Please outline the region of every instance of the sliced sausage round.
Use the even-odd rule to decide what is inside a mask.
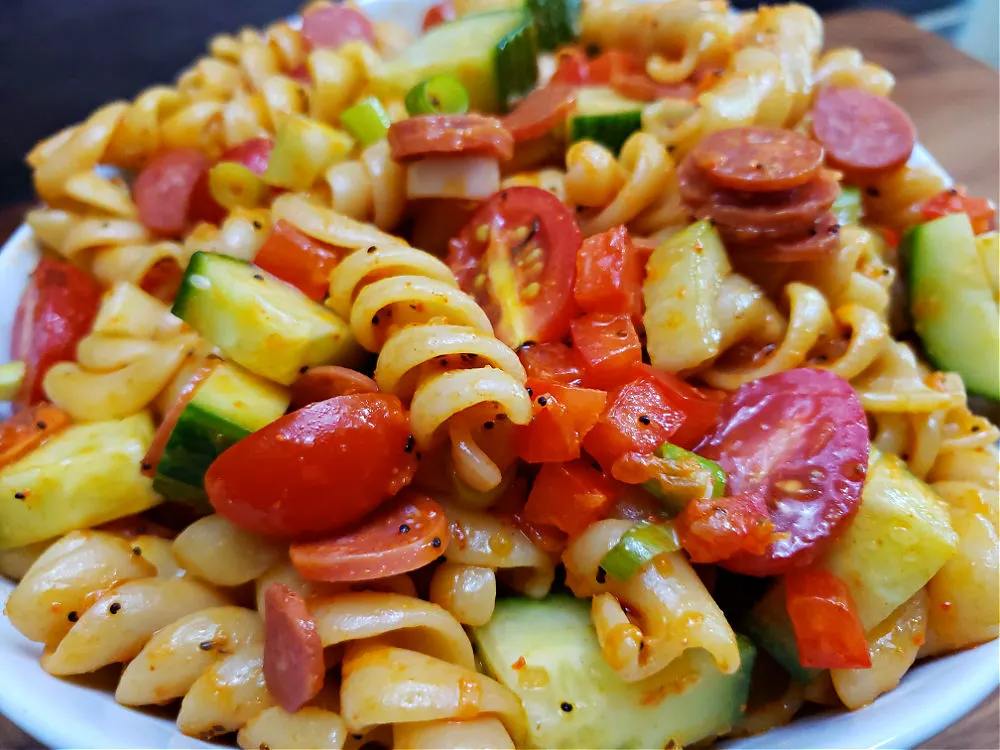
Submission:
[[[727,244],[735,246],[734,255],[743,261],[751,260],[756,262],[785,263],[820,260],[829,256],[836,251],[840,243],[839,233],[840,227],[832,213],[827,212],[819,218],[813,226],[804,233],[797,236],[752,242],[746,242],[730,237]],[[722,230],[723,241],[727,241],[727,231]]]
[[[393,124],[388,130],[388,139],[393,159],[400,161],[410,160],[426,156],[446,156],[450,155],[487,156],[501,160],[508,160],[513,156],[515,139],[511,132],[496,118],[475,114],[463,115],[423,115],[411,117]]]
[[[520,101],[513,111],[502,118],[501,123],[513,136],[517,142],[531,140],[543,136],[564,120],[576,101],[576,87],[555,83],[533,91]]]
[[[336,49],[348,42],[359,40],[373,45],[377,42],[373,23],[361,11],[346,5],[338,4],[316,6],[303,13],[301,33],[308,49],[325,48]]]
[[[807,228],[823,214],[830,210],[839,193],[839,184],[830,172],[826,172],[824,176],[798,188],[773,194],[743,194],[732,191],[716,191],[708,203],[701,210],[720,224],[744,229],[748,231],[775,235],[788,234],[790,230]]]
[[[169,151],[152,160],[139,174],[133,186],[133,198],[137,206],[140,219],[145,226],[153,232],[164,236],[179,237],[185,230],[190,220],[193,196],[197,185],[210,168],[210,163],[206,156],[196,149],[186,148]]]
[[[714,183],[722,187],[757,192],[770,192],[789,189],[805,184],[818,174],[823,161],[824,154],[821,145],[794,131],[773,127],[749,126],[728,129],[712,133],[701,140],[692,151],[694,161]]]
[[[375,381],[362,373],[345,367],[330,365],[310,369],[296,380],[291,387],[291,405],[294,410],[311,404],[339,396],[361,393],[375,393],[379,390]]]
[[[325,674],[322,642],[313,619],[303,599],[283,584],[273,582],[265,592],[265,636],[263,670],[267,688],[279,706],[292,714],[318,694],[323,685]]]
[[[905,164],[913,151],[916,140],[916,130],[912,121],[904,111],[890,100],[877,96],[859,88],[842,88],[826,86],[817,95],[812,112],[812,133],[825,149],[830,163],[839,168],[856,173],[871,174],[893,170]]]

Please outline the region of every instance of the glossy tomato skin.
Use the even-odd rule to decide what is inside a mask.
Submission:
[[[455,20],[457,16],[453,3],[449,0],[444,2],[438,3],[428,8],[423,18],[422,25],[423,32],[426,32],[435,26]]]
[[[256,265],[299,289],[312,300],[321,301],[326,297],[329,287],[329,274],[338,263],[339,255],[335,248],[305,235],[283,219],[279,219],[254,259]]]
[[[685,420],[685,414],[671,399],[669,394],[652,375],[644,373],[633,380],[609,392],[606,406],[597,423],[584,439],[584,448],[609,473],[616,460],[627,453],[649,454],[666,441],[682,426]]]
[[[552,193],[535,187],[512,187],[500,191],[485,202],[459,234],[449,244],[448,264],[455,273],[462,289],[474,297],[491,318],[499,338],[514,349],[527,342],[545,342],[559,340],[567,333],[574,308],[572,292],[575,274],[575,258],[583,239],[574,216]]]
[[[589,62],[586,52],[578,47],[566,47],[556,52],[557,65],[556,70],[551,79],[551,83],[575,85],[581,85],[588,82]]]
[[[760,493],[750,492],[739,496],[699,499],[688,502],[675,520],[675,527],[681,544],[694,563],[715,563],[742,552],[754,555],[764,554],[772,540],[773,526],[767,512],[766,502]]]
[[[616,483],[586,461],[578,460],[569,462],[545,464],[535,479],[522,517],[530,523],[558,528],[571,538],[581,533],[593,523],[605,517],[613,505],[618,493]]]
[[[11,418],[0,421],[0,469],[15,462],[69,425],[72,421],[70,415],[59,407],[42,402],[28,409],[21,410]]]
[[[279,419],[230,447],[210,466],[205,479],[205,488],[216,511],[249,532],[285,538],[316,537],[341,531],[362,518],[409,483],[417,469],[408,417],[397,397],[386,394],[352,394],[309,405]]]
[[[614,387],[630,380],[642,363],[642,347],[630,317],[626,314],[590,313],[572,321],[571,332],[573,344],[584,362],[585,384],[601,388]]]
[[[790,571],[784,578],[787,611],[794,630],[799,660],[804,667],[822,669],[866,669],[872,666],[864,629],[849,589],[845,582],[829,571],[821,568],[805,568]]]
[[[545,463],[566,461],[579,458],[583,439],[596,423],[604,407],[607,394],[599,390],[571,387],[543,380],[529,379],[526,384],[532,395],[533,417],[529,424],[517,428],[515,438],[519,457],[530,463]]]
[[[981,198],[976,198],[966,195],[963,188],[953,188],[944,191],[928,199],[922,207],[921,212],[923,218],[929,221],[951,214],[964,213],[969,217],[974,233],[980,234],[996,227],[996,212],[988,200]]]
[[[43,258],[32,275],[23,293],[15,315],[11,343],[11,360],[24,362],[27,367],[24,382],[16,403],[24,405],[37,403],[44,399],[43,380],[48,370],[58,362],[75,360],[77,344],[90,330],[100,303],[102,290],[96,279],[70,263]]]
[[[537,378],[570,386],[577,386],[583,384],[584,364],[579,354],[570,343],[557,342],[523,345],[518,351],[518,355],[527,372],[529,378]]]
[[[618,314],[629,314],[637,325],[641,320],[643,310],[642,287],[644,272],[644,262],[639,251],[634,247],[627,229],[622,225],[587,238],[583,243],[577,256],[576,266],[577,274],[574,289],[574,298],[579,308],[586,312]]]
[[[685,418],[683,422],[670,439],[672,443],[689,450],[699,443],[716,424],[722,404],[726,398],[726,394],[721,391],[702,390],[690,385],[675,375],[644,364],[640,366],[640,371],[654,378],[669,400],[684,414]]]
[[[727,495],[736,496],[757,492],[763,495],[776,535],[774,541],[762,555],[741,552],[719,563],[736,573],[760,576],[777,575],[813,562],[846,527],[858,507],[869,458],[869,429],[864,411],[851,385],[835,374],[820,370],[798,369],[767,376],[742,387],[721,407],[716,427],[694,451],[719,463],[727,475]]]

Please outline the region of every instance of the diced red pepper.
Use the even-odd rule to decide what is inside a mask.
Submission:
[[[529,523],[556,527],[572,537],[581,533],[591,524],[605,517],[615,500],[616,494],[615,484],[587,462],[577,460],[559,464],[545,464],[536,478],[525,506],[523,517]]]
[[[634,322],[640,323],[643,309],[642,288],[644,265],[639,251],[634,247],[627,229],[622,225],[605,232],[589,237],[583,243],[577,255],[577,271],[574,289],[574,295],[577,305],[585,312],[620,314],[629,314]]]
[[[557,67],[550,82],[577,85],[587,83],[589,63],[586,53],[578,47],[568,47],[556,52]]]
[[[975,234],[979,234],[990,230],[995,224],[995,208],[987,199],[969,197],[965,192],[965,188],[959,187],[943,191],[927,200],[922,207],[922,215],[925,220],[932,220],[951,214],[964,213],[968,216]]]
[[[570,345],[558,342],[524,345],[518,351],[519,357],[526,370],[529,379],[536,378],[571,386],[582,385],[584,375],[584,364],[578,352]]]
[[[648,365],[642,365],[640,369],[655,378],[666,392],[671,400],[685,415],[684,423],[680,426],[671,439],[674,444],[690,450],[701,441],[716,422],[720,408],[727,395],[721,391],[697,389],[673,374],[656,369]]]
[[[254,263],[280,279],[296,287],[313,300],[320,301],[326,296],[329,285],[329,274],[338,263],[339,255],[335,248],[305,235],[283,220],[279,220],[274,226],[271,233],[255,257]]]
[[[0,469],[15,462],[37,448],[50,437],[65,429],[71,422],[71,416],[60,407],[44,402],[40,402],[22,410],[9,419],[0,422]]]
[[[845,582],[829,571],[818,568],[792,569],[784,578],[787,611],[793,625],[800,663],[805,667],[823,669],[863,669],[871,667],[871,658],[867,645],[865,633],[849,589]]]
[[[599,390],[570,387],[542,380],[529,379],[526,386],[531,389],[533,400],[533,418],[530,424],[518,428],[516,439],[520,458],[531,463],[561,462],[579,458],[583,439],[596,423],[604,407],[607,393]]]
[[[627,314],[590,313],[571,322],[571,338],[585,365],[585,384],[602,387],[616,386],[631,379],[642,362],[642,347],[631,319]]]
[[[758,494],[748,493],[740,496],[699,499],[690,500],[675,520],[675,528],[681,543],[694,563],[714,563],[728,558],[739,552],[760,555],[764,553],[771,542],[774,528],[769,516],[764,498]]]

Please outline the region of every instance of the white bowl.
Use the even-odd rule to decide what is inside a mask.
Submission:
[[[967,651],[923,663],[908,672],[899,686],[864,709],[852,712],[833,712],[807,717],[762,735],[724,744],[729,748],[910,748],[943,730],[979,704],[1000,684],[1000,653],[997,640]],[[217,747],[180,734],[171,718],[119,706],[113,699],[110,680],[61,680],[46,674],[38,664],[42,646],[28,641],[12,628],[6,617],[0,616],[0,711],[46,746],[57,748],[207,748]],[[0,364],[8,360],[11,325],[21,292],[40,255],[29,228],[21,226],[0,251]],[[376,20],[391,20],[417,30],[428,0],[360,0]],[[0,578],[0,610],[4,607],[14,584]],[[919,148],[913,159],[940,169],[925,151]]]

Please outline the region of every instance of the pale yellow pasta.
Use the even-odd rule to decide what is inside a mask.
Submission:
[[[141,556],[156,568],[156,575],[161,578],[182,577],[187,575],[187,571],[181,567],[174,554],[172,541],[152,534],[141,534],[130,540],[132,555]]]
[[[948,180],[936,169],[908,165],[867,181],[863,189],[863,197],[866,220],[875,225],[887,226],[901,233],[923,221],[921,214],[922,204],[931,197],[941,192],[948,187]]]
[[[592,617],[604,659],[625,681],[634,682],[659,672],[690,648],[703,648],[712,655],[719,669],[730,675],[740,668],[740,657],[735,635],[725,617],[682,553],[668,553],[656,557],[625,582],[598,574],[602,559],[632,525],[628,521],[607,520],[595,523],[573,540],[563,555],[567,584],[578,597],[593,596]],[[623,604],[627,604],[631,617],[624,612]]]
[[[271,228],[271,212],[266,209],[256,209],[236,208],[226,216],[219,226],[207,223],[198,224],[188,235],[182,244],[189,259],[196,251],[212,252],[248,261],[252,261],[268,236]]]
[[[860,708],[870,703],[880,695],[894,688],[905,673],[912,665],[924,640],[928,622],[928,596],[922,589],[901,605],[885,620],[867,634],[868,646],[872,667],[865,669],[830,669],[833,687],[843,704],[850,709]]]
[[[368,92],[367,88],[381,59],[379,53],[365,42],[351,41],[336,50],[322,48],[312,51],[308,56],[308,66],[313,84],[309,104],[309,114],[313,118],[330,123],[336,123],[341,113]]]
[[[429,595],[429,600],[442,607],[464,625],[477,626],[486,624],[492,616],[496,597],[496,574],[492,568],[458,563],[446,562],[436,568],[431,580]]]
[[[831,85],[841,87],[858,87],[882,97],[889,97],[895,84],[894,76],[887,70],[876,64],[864,59],[860,51],[852,48],[837,48],[825,52],[818,60],[814,76],[816,86]]]
[[[277,706],[266,709],[248,722],[237,734],[237,744],[247,750],[259,750],[263,748],[280,748],[310,750],[318,748],[337,750],[343,747],[347,739],[347,728],[340,714],[315,706],[306,706],[291,714]]]
[[[274,221],[284,220],[303,233],[339,248],[347,250],[366,249],[370,247],[405,245],[404,241],[399,238],[381,231],[372,225],[352,219],[348,216],[317,204],[300,195],[290,193],[278,197],[272,205],[272,217]]]
[[[458,750],[470,748],[485,750],[504,750],[515,747],[502,722],[494,717],[482,717],[470,719],[456,719],[425,722],[400,723],[393,726],[394,747],[412,750]]]
[[[332,209],[359,221],[369,221],[382,230],[392,230],[399,222],[406,206],[406,168],[392,159],[387,140],[381,140],[363,150],[357,159],[333,165],[326,171],[325,180],[329,188]]]
[[[580,21],[580,39],[585,44],[593,44],[606,49],[625,49],[643,56],[657,54],[670,58],[678,58],[683,54],[688,42],[689,29],[701,22],[707,15],[722,15],[730,12],[726,0],[662,0],[646,3],[635,3],[628,0],[584,0]]]
[[[234,606],[219,606],[200,610],[176,620],[155,633],[139,653],[124,669],[114,696],[120,704],[137,706],[165,704],[184,696],[204,671],[219,660],[251,643],[263,642],[263,624],[257,612]]]
[[[226,587],[233,587],[252,581],[283,559],[287,552],[287,543],[268,539],[242,530],[220,515],[214,514],[202,518],[187,526],[173,542],[174,555],[185,570],[214,585]]]
[[[15,581],[20,581],[31,567],[52,542],[48,540],[21,547],[17,547],[0,550],[0,575]]]

